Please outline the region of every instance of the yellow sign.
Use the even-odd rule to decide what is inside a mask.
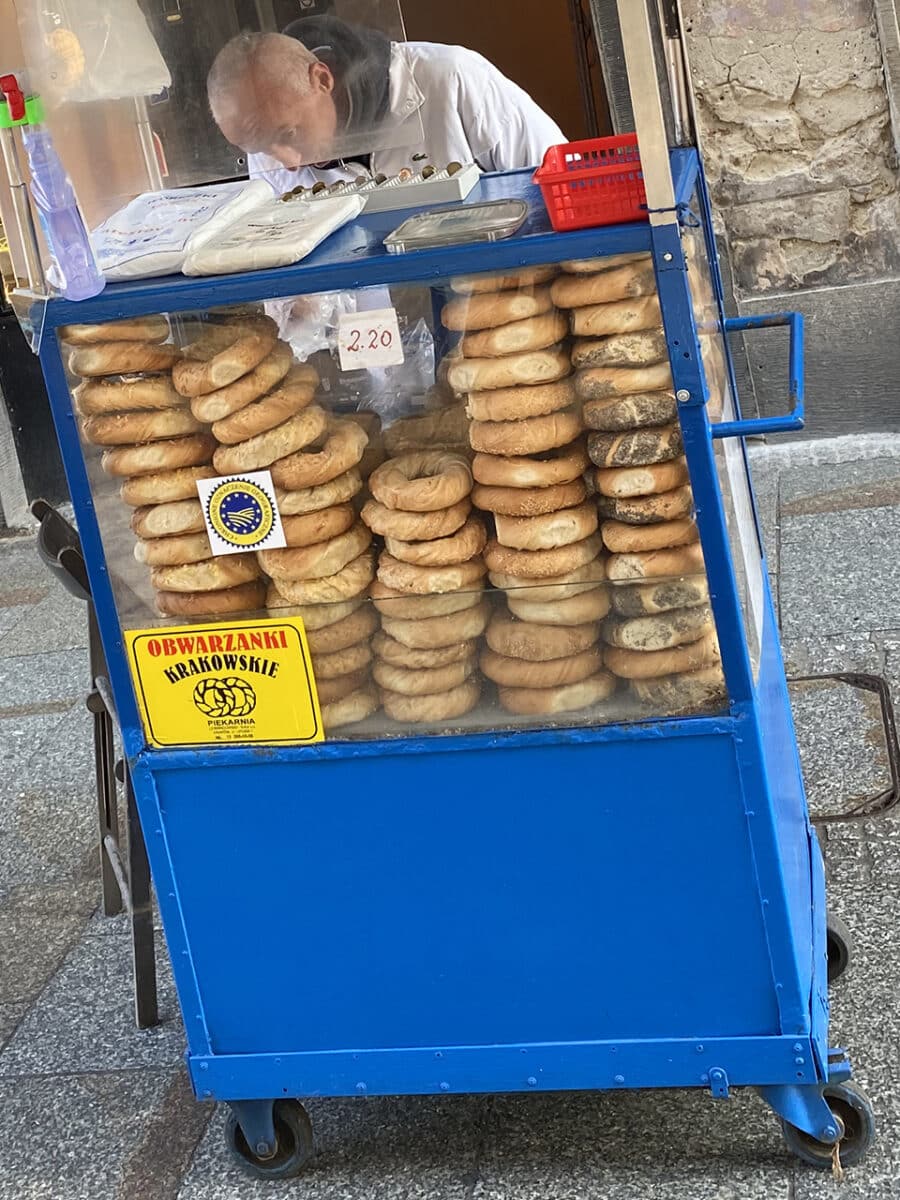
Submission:
[[[159,747],[204,745],[218,743],[308,744],[325,740],[320,710],[305,630],[301,619],[243,621],[126,632],[132,676],[149,743]]]

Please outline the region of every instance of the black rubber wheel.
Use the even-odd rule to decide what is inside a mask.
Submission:
[[[827,918],[827,979],[829,984],[834,983],[847,969],[851,963],[853,951],[853,940],[849,929],[843,920],[835,915],[828,913]]]
[[[873,1106],[861,1089],[851,1082],[826,1085],[824,1095],[843,1132],[840,1142],[840,1162],[843,1167],[851,1167],[861,1162],[875,1137],[875,1123]],[[831,1169],[833,1162],[833,1145],[820,1141],[783,1120],[782,1125],[784,1138],[790,1151],[807,1164],[822,1169]]]
[[[303,1106],[297,1100],[279,1100],[274,1103],[273,1115],[277,1142],[276,1153],[270,1159],[260,1159],[249,1146],[233,1111],[229,1112],[225,1128],[225,1142],[229,1153],[247,1172],[255,1177],[269,1180],[291,1178],[299,1174],[312,1158],[314,1151],[313,1131],[309,1118]]]

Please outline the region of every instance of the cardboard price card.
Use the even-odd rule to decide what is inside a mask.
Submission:
[[[304,626],[298,617],[280,620],[232,621],[214,624],[126,632],[131,671],[148,742],[157,747],[192,746],[225,743],[310,744],[324,740],[321,714]]]
[[[340,315],[338,325],[338,346],[341,369],[345,371],[402,365],[405,360],[396,310],[390,308]]]

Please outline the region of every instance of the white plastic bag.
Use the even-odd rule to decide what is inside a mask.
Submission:
[[[181,271],[189,253],[221,235],[234,221],[271,200],[271,188],[263,180],[144,193],[106,220],[91,233],[92,243],[101,271],[109,281],[160,276]]]
[[[206,245],[189,253],[182,272],[189,276],[212,275],[274,268],[298,262],[307,256],[329,235],[359,215],[364,205],[364,198],[357,196],[348,196],[310,204],[285,204],[279,200],[274,200],[233,223],[221,238],[210,239]]]
[[[27,62],[30,90],[39,92],[49,105],[155,95],[172,84],[170,73],[136,0],[17,0],[18,19]]]

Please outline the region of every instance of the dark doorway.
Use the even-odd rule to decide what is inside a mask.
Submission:
[[[570,140],[607,135],[612,130],[592,34],[588,5],[580,0],[492,0],[487,11],[483,0],[402,0],[407,38],[463,45],[481,53],[530,94],[553,117]]]

